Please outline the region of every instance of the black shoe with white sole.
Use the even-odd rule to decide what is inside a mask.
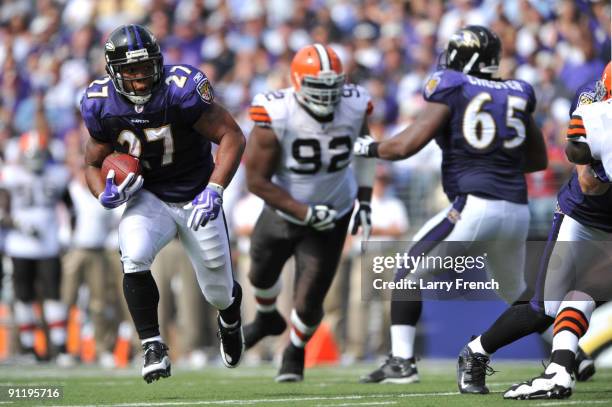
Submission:
[[[399,357],[394,357],[390,354],[385,362],[377,369],[371,373],[360,378],[360,383],[385,383],[404,384],[419,382],[419,377],[414,357],[407,359]]]
[[[576,354],[574,374],[578,382],[583,382],[589,380],[595,373],[595,367],[594,360],[588,355],[584,351],[580,346],[579,346]]]
[[[495,372],[489,365],[490,359],[488,356],[478,353],[473,353],[467,344],[461,351],[458,358],[457,369],[457,381],[458,387],[461,393],[474,394],[488,394],[489,390],[485,383],[487,375],[491,375]]]
[[[218,327],[218,336],[220,343],[220,350],[222,359],[225,366],[229,368],[234,368],[238,366],[240,362],[245,349],[243,332],[240,318],[234,326],[228,327],[224,327],[219,316],[217,317]]]
[[[157,341],[152,341],[143,344],[144,357],[144,364],[142,370],[142,376],[147,383],[150,383],[159,379],[160,378],[168,378],[171,374],[171,366],[169,357],[167,352],[168,348],[164,343]]]
[[[281,367],[278,374],[275,379],[276,382],[303,382],[304,374],[305,350],[290,343],[285,349],[283,353]]]

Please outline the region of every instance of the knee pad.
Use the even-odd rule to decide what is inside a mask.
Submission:
[[[228,308],[232,304],[233,300],[232,289],[223,285],[215,285],[211,284],[207,285],[203,288],[203,293],[207,301],[218,310],[223,310]]]
[[[147,247],[143,244],[132,244],[131,247],[121,249],[121,261],[124,273],[126,274],[144,272],[150,270],[154,258],[154,254],[151,247]]]

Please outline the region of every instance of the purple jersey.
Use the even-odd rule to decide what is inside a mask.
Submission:
[[[116,91],[109,77],[93,81],[86,91],[81,102],[81,113],[91,136],[99,142],[112,144],[115,150],[133,155],[140,158],[145,182],[143,186],[164,201],[171,202],[181,202],[190,200],[205,188],[214,166],[210,142],[193,129],[193,125],[206,110],[210,108],[213,101],[212,89],[206,76],[196,68],[188,65],[165,65],[162,80],[147,103],[143,105],[136,105],[131,103]]]
[[[448,69],[434,72],[427,81],[424,91],[426,101],[446,104],[451,109],[451,117],[445,127],[436,135],[436,141],[443,151],[442,172],[442,180],[445,193],[452,200],[459,194],[471,194],[488,199],[505,200],[516,203],[527,203],[527,192],[525,178],[522,169],[524,157],[524,142],[526,135],[526,123],[536,104],[533,88],[527,83],[520,80],[486,80]]]
[[[558,195],[558,204],[561,211],[583,225],[596,228],[612,234],[612,188],[602,195],[593,196],[583,194],[578,179],[577,171],[574,170],[570,179],[561,189]],[[573,111],[579,106],[592,103],[596,100],[596,82],[594,81],[581,86],[578,90],[572,102],[570,113],[570,118]],[[595,161],[591,165],[595,173],[599,179],[605,182],[610,182],[600,161]]]

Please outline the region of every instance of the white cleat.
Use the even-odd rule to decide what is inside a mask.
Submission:
[[[550,363],[543,374],[530,380],[514,385],[507,390],[504,395],[504,399],[517,399],[521,400],[538,399],[560,399],[569,398],[575,385],[575,380],[572,374],[568,372],[563,366],[555,363]]]

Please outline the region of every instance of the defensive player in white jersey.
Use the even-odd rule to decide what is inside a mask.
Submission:
[[[41,297],[44,315],[49,331],[51,355],[57,356],[57,362],[61,365],[70,364],[72,359],[66,352],[66,307],[60,300],[61,265],[60,256],[59,227],[57,213],[57,205],[63,200],[70,206],[67,190],[69,179],[69,173],[63,165],[50,163],[47,138],[44,133],[34,130],[22,135],[19,141],[19,155],[17,163],[5,165],[2,169],[0,186],[10,193],[10,228],[6,236],[6,254],[11,258],[13,266],[13,280],[15,296],[14,313],[16,323],[18,327],[21,346],[26,355],[34,355],[34,331],[38,324],[33,307],[34,301]]]
[[[521,399],[554,398],[565,398],[571,396],[575,381],[573,371],[579,340],[588,330],[590,318],[596,305],[595,299],[608,300],[612,291],[612,278],[609,272],[609,265],[606,261],[611,235],[602,229],[585,224],[566,216],[569,221],[562,224],[570,240],[587,242],[564,247],[560,251],[555,247],[553,254],[557,256],[557,267],[549,267],[546,275],[544,287],[544,299],[545,311],[547,315],[555,316],[551,360],[544,373],[530,380],[514,385],[504,394],[504,398]],[[608,190],[612,174],[612,145],[610,141],[610,130],[612,126],[612,98],[607,100],[579,106],[573,113],[567,135],[568,141],[566,152],[568,159],[576,164],[591,165],[603,171],[593,171],[604,192]],[[606,264],[602,267],[596,262],[603,259]],[[607,99],[611,96],[608,89]],[[579,262],[575,253],[579,253]]]
[[[296,279],[293,308],[291,315],[291,339],[283,354],[282,366],[276,380],[282,382],[303,380],[304,348],[323,317],[323,301],[332,281],[338,264],[356,196],[359,202],[354,231],[362,225],[367,236],[370,226],[369,214],[373,168],[364,167],[352,159],[352,144],[359,135],[368,135],[367,116],[371,109],[370,97],[361,86],[345,84],[341,61],[330,47],[319,44],[306,46],[296,53],[291,65],[291,82],[294,87],[255,96],[249,113],[255,124],[247,145],[247,178],[250,191],[262,198],[266,205],[256,224],[252,237],[251,252],[252,264],[248,278],[255,288],[257,312],[254,322],[245,327],[245,343],[248,349],[267,335],[278,335],[286,329],[286,322],[276,309],[275,302],[281,288],[279,276],[286,261],[293,255],[296,261]]]

